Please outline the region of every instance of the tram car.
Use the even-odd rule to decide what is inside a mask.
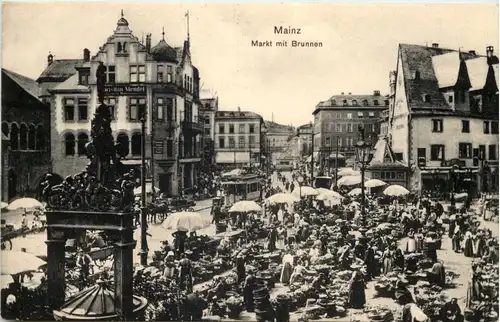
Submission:
[[[260,201],[263,196],[263,189],[262,184],[264,176],[256,174],[241,174],[233,176],[225,177],[221,183],[223,187],[226,192],[224,199],[224,205],[229,206],[241,200],[249,200]]]

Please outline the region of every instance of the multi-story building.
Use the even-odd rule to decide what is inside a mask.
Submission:
[[[375,144],[380,130],[378,122],[381,112],[389,106],[389,101],[377,91],[373,91],[373,95],[354,95],[350,93],[346,94],[343,92],[339,95],[334,95],[328,100],[318,103],[313,113],[314,117],[314,150],[319,152],[319,161],[322,168],[326,161],[332,154],[336,154],[337,148],[343,156],[348,159],[354,156],[354,146],[360,136],[360,130],[364,132],[365,139],[370,141]]]
[[[263,119],[260,115],[253,112],[237,110],[239,111],[217,111],[215,115],[215,160],[218,165],[225,165],[237,167],[250,165],[260,163],[262,154],[261,147],[261,133],[265,125]]]
[[[218,109],[218,97],[213,98],[202,98],[199,112],[201,118],[202,116],[204,120],[203,137],[203,155],[204,159],[202,164],[205,166],[215,165],[215,116]]]
[[[165,40],[164,36],[156,46],[151,47],[151,34],[147,35],[145,45],[131,33],[128,22],[122,15],[114,32],[91,59],[89,50],[85,49],[82,60],[55,60],[49,55],[49,64],[38,80],[44,95],[50,94],[52,117],[52,157],[54,161],[54,172],[62,176],[72,174],[84,168],[88,161],[85,155],[85,145],[89,139],[90,122],[93,112],[99,104],[97,99],[96,70],[101,63],[105,66],[106,76],[106,90],[105,103],[109,108],[113,119],[111,125],[116,142],[128,148],[128,153],[123,162],[128,167],[138,167],[141,162],[142,130],[142,118],[145,122],[146,150],[149,178],[154,174],[154,182],[161,192],[171,196],[190,192],[190,188],[196,183],[201,157],[200,137],[203,127],[198,118],[199,94],[199,72],[191,63],[190,45],[189,36],[182,47],[171,47]]]
[[[37,83],[32,79],[2,68],[2,160],[1,199],[8,202],[19,195],[40,196],[40,184],[45,174],[51,172],[52,166],[50,152],[51,147],[50,136],[50,108],[39,99],[39,89]]]
[[[312,152],[312,123],[308,123],[297,127],[297,134],[298,140],[297,145],[298,143],[298,149],[300,156],[307,156],[311,154]]]
[[[289,148],[289,142],[292,137],[295,136],[295,129],[291,126],[279,124],[273,121],[265,121],[267,129],[267,137],[269,141],[269,150],[271,154],[272,161],[275,162],[280,158],[282,153],[286,152],[286,149]]]
[[[498,185],[498,59],[493,53],[493,47],[487,47],[486,56],[482,56],[473,51],[465,52],[441,48],[435,43],[431,47],[407,44],[399,44],[397,70],[393,83],[394,103],[388,114],[388,139],[395,153],[410,169],[410,188],[414,190],[437,190],[449,191],[466,190],[471,192],[495,189]]]

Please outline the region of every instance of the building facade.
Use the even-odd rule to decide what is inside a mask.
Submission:
[[[289,142],[291,138],[295,136],[295,129],[291,126],[279,124],[273,121],[265,121],[267,129],[267,138],[269,141],[269,149],[271,156],[272,162],[277,162],[278,159],[280,159],[282,154],[286,152],[289,147]]]
[[[98,105],[96,79],[96,72],[99,65],[104,64],[106,76],[106,89],[105,103],[109,108],[113,119],[111,125],[116,142],[129,149],[123,162],[127,167],[139,168],[141,162],[142,146],[142,120],[145,120],[146,154],[149,180],[153,180],[155,186],[168,196],[175,196],[188,193],[196,183],[201,157],[201,137],[203,126],[198,118],[199,94],[199,71],[191,64],[190,45],[189,38],[184,42],[184,46],[174,48],[167,44],[164,35],[156,46],[151,47],[151,34],[147,35],[145,44],[132,34],[127,20],[123,17],[118,21],[115,31],[99,49],[95,56],[90,57],[90,52],[85,48],[82,60],[56,61],[49,56],[49,64],[38,80],[43,91],[49,95],[52,109],[52,157],[55,165],[54,172],[62,176],[72,174],[84,168],[88,162],[85,152],[85,145],[89,139],[90,122],[93,113]],[[56,74],[55,81],[49,77]]]
[[[297,132],[298,142],[297,140],[299,155],[302,157],[306,156],[311,155],[312,151],[312,123],[308,123],[297,127],[296,134]]]
[[[210,166],[215,164],[215,116],[218,109],[218,97],[213,98],[202,98],[199,112],[201,117],[203,118],[203,122],[204,126],[203,131],[203,166]]]
[[[253,112],[243,111],[217,111],[215,114],[215,160],[218,165],[233,167],[245,166],[259,164],[262,156],[261,143],[261,138],[264,125],[263,119],[260,115]]]
[[[8,70],[2,69],[2,177],[1,182],[2,200],[8,202],[19,196],[32,196],[39,197],[40,192],[40,184],[44,175],[52,171],[50,132],[50,108],[38,98],[39,90],[37,83],[31,79]]]
[[[441,48],[435,43],[432,47],[404,44],[399,44],[398,67],[393,84],[394,88],[394,106],[389,110],[388,121],[388,138],[393,150],[409,168],[409,189],[416,190],[467,191],[471,193],[496,189],[498,182],[498,59],[493,54],[493,47],[487,47],[486,56],[477,55],[474,51],[464,52]]]
[[[354,146],[360,137],[360,130],[362,130],[366,140],[369,140],[373,145],[376,143],[380,130],[379,119],[382,111],[388,107],[389,101],[377,91],[374,91],[373,95],[357,95],[341,93],[340,95],[334,95],[328,100],[318,103],[314,111],[314,150],[319,153],[318,158],[322,169],[329,158],[337,153],[337,146],[339,152],[347,159],[354,157],[355,152]]]

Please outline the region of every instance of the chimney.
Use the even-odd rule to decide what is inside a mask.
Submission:
[[[494,48],[493,46],[487,46],[486,49],[486,55],[489,59],[490,58],[493,56]]]
[[[48,64],[49,67],[53,62],[53,57],[54,57],[49,51],[49,54],[47,58]]]
[[[341,92],[341,95],[344,95],[344,92]]]
[[[238,106],[237,108],[238,112],[241,112],[241,108]]]
[[[374,90],[373,95],[376,96],[380,96],[380,91],[378,90]]]
[[[439,48],[439,44],[437,43],[432,43],[432,47],[435,48]]]
[[[470,54],[474,56],[476,55],[476,51],[474,50],[470,50],[469,53]]]
[[[151,49],[151,34],[147,34],[146,37],[146,51],[149,53]]]
[[[86,47],[83,51],[83,59],[85,62],[89,62],[90,60],[90,52]]]
[[[349,92],[348,95],[351,95],[351,92]]]

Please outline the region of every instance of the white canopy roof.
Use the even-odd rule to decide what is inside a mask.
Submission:
[[[460,63],[460,58],[458,52],[450,52],[450,53],[434,56],[432,57],[432,61],[436,77],[438,82],[439,88],[443,88],[453,86],[456,84],[458,78]]]

